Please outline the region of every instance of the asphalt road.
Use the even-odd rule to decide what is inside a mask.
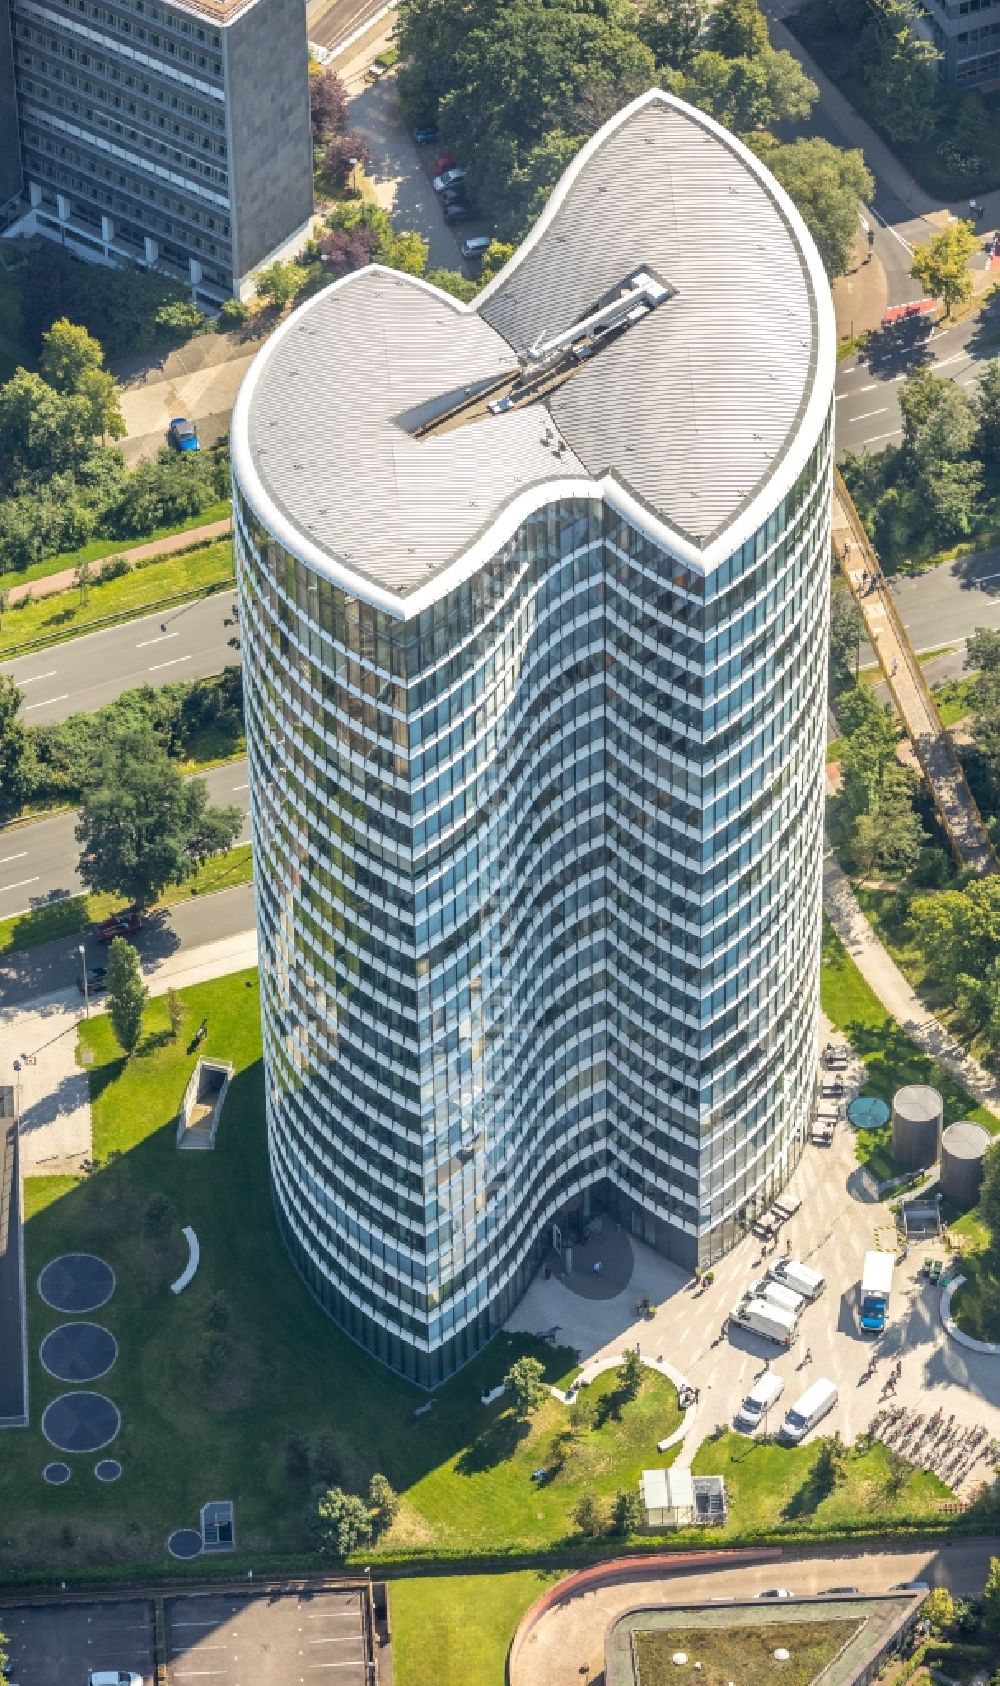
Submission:
[[[76,812],[67,811],[42,820],[0,831],[0,920],[13,916],[80,892],[82,888],[77,872],[78,848],[74,835]],[[204,775],[212,802],[219,806],[236,806],[248,810],[246,762],[238,760],[213,769]],[[249,841],[248,822],[239,841]]]
[[[331,5],[310,4],[307,9],[307,23],[309,39],[317,45],[334,48],[347,38],[359,32],[376,19],[380,13],[385,11],[386,0],[332,0]]]
[[[836,440],[838,457],[846,452],[877,451],[889,443],[900,443],[902,434],[898,395],[904,379],[922,367],[932,367],[935,373],[957,382],[962,388],[974,388],[979,371],[996,356],[1000,334],[1000,315],[992,312],[973,322],[929,331],[915,323],[908,324],[906,332],[878,334],[861,355],[845,361],[838,370],[836,384]]]
[[[95,632],[5,663],[2,669],[16,680],[24,695],[23,718],[29,726],[59,721],[74,713],[93,710],[115,699],[121,692],[147,684],[186,681],[215,674],[239,657],[229,644],[235,628],[225,622],[232,619],[234,594],[226,591]]]

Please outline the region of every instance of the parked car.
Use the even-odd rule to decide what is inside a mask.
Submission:
[[[195,424],[185,417],[176,417],[171,420],[168,429],[168,440],[179,451],[184,453],[197,451],[201,448]]]
[[[459,182],[445,189],[440,196],[440,202],[444,205],[467,201],[467,194],[464,182]]]
[[[423,125],[415,128],[412,132],[414,142],[418,145],[430,145],[437,141],[440,133],[435,125]]]
[[[857,1595],[858,1589],[856,1586],[847,1585],[843,1586],[836,1586],[825,1589],[824,1596],[850,1596]]]
[[[787,1589],[779,1587],[762,1591],[755,1596],[759,1599],[788,1600],[795,1597],[794,1593]]]
[[[469,263],[481,263],[486,252],[491,243],[491,237],[487,235],[480,235],[467,238],[461,242],[460,247],[462,258]]]
[[[472,220],[479,220],[480,216],[479,210],[464,199],[455,201],[444,206],[444,217],[446,222],[453,223],[464,222]]]
[[[805,1436],[836,1404],[839,1396],[837,1386],[829,1378],[819,1377],[787,1412],[779,1433],[779,1438],[787,1444],[799,1444]]]
[[[890,1590],[913,1593],[929,1593],[931,1589],[929,1583],[922,1581],[910,1581],[897,1584]]]
[[[380,81],[389,73],[391,66],[381,59],[376,58],[367,68],[364,73],[365,80],[372,83]]]
[[[106,989],[106,968],[102,966],[87,968],[86,974],[80,973],[77,978],[77,986],[80,994],[93,993],[100,993]]]
[[[438,194],[442,194],[448,189],[465,180],[465,171],[457,166],[449,168],[434,176],[432,183],[433,190]]]
[[[138,911],[132,910],[115,914],[106,919],[97,926],[95,934],[97,941],[103,944],[109,943],[117,937],[133,936],[141,927],[141,917]]]
[[[456,166],[457,160],[455,156],[448,151],[438,156],[433,165],[432,174],[436,176],[444,173]]]
[[[89,1686],[143,1686],[143,1676],[133,1671],[117,1670],[90,1670],[88,1676]]]
[[[735,1416],[735,1426],[740,1430],[751,1433],[761,1424],[766,1413],[784,1391],[784,1379],[768,1367],[755,1382],[753,1387],[744,1399]]]

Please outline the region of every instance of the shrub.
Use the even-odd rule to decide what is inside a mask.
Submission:
[[[168,1196],[162,1192],[154,1192],[148,1197],[144,1209],[144,1227],[147,1235],[155,1239],[162,1239],[169,1231],[173,1223],[175,1214],[173,1205]]]
[[[592,1538],[604,1533],[607,1527],[607,1514],[604,1504],[591,1492],[583,1495],[573,1510],[572,1519],[578,1529],[585,1537]]]
[[[101,562],[97,575],[97,583],[102,584],[108,583],[129,573],[132,569],[132,564],[123,555],[111,555]]]
[[[367,1542],[371,1536],[371,1522],[368,1510],[362,1499],[337,1487],[317,1491],[306,1520],[316,1551],[326,1557],[343,1559],[359,1545]]]

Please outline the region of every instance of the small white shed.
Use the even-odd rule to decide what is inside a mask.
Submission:
[[[646,1526],[653,1528],[680,1527],[692,1524],[696,1521],[696,1510],[693,1479],[689,1469],[644,1470],[641,1480],[641,1490]]]

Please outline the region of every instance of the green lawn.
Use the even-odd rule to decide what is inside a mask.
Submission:
[[[121,577],[89,589],[86,605],[76,587],[6,611],[0,631],[0,657],[9,657],[25,646],[58,642],[92,629],[109,617],[138,615],[184,593],[206,592],[233,580],[232,542],[227,538],[133,570]]]
[[[945,727],[951,727],[967,717],[971,708],[971,693],[979,678],[979,674],[971,674],[958,680],[948,681],[933,687],[933,693],[942,722]]]
[[[97,562],[106,557],[120,554],[136,546],[181,533],[187,532],[229,517],[232,508],[229,500],[221,500],[207,507],[200,513],[182,521],[157,528],[145,535],[131,538],[96,538],[72,551],[47,557],[22,569],[0,570],[0,588],[29,583],[74,567],[83,560]]]
[[[241,1552],[234,1567],[305,1552],[304,1512],[311,1482],[287,1472],[282,1445],[289,1430],[304,1435],[313,1447],[326,1429],[335,1439],[341,1483],[362,1492],[374,1470],[384,1470],[404,1499],[392,1533],[362,1557],[496,1557],[516,1550],[545,1550],[578,1540],[570,1514],[584,1490],[608,1497],[631,1485],[679,1419],[675,1391],[665,1379],[648,1374],[635,1402],[615,1400],[613,1373],[586,1391],[574,1412],[549,1399],[524,1430],[501,1401],[484,1408],[479,1399],[523,1350],[538,1353],[551,1378],[566,1372],[573,1354],[526,1337],[501,1337],[435,1395],[431,1413],[413,1417],[427,1397],[365,1356],[317,1308],[289,1263],[274,1222],[266,1168],[256,973],[245,973],[184,990],[186,1017],[178,1040],[170,1039],[164,1000],[150,1003],[141,1051],[127,1063],[118,1058],[104,1014],[81,1025],[81,1043],[89,1053],[97,1172],[87,1181],[42,1178],[29,1184],[28,1281],[53,1256],[68,1249],[92,1250],[113,1263],[120,1286],[102,1315],[119,1339],[120,1358],[106,1385],[124,1415],[116,1448],[127,1477],[106,1492],[82,1477],[57,1493],[39,1480],[46,1451],[38,1427],[41,1410],[61,1390],[32,1360],[32,1429],[6,1438],[0,1470],[0,1512],[17,1523],[0,1532],[0,1571],[34,1568],[53,1575],[88,1565],[141,1563],[168,1570],[164,1541],[171,1526],[194,1521],[205,1498],[231,1495],[237,1502]],[[236,1068],[215,1150],[205,1155],[177,1152],[174,1118],[196,1056],[189,1039],[202,1018],[209,1027],[201,1052],[229,1059]],[[231,1308],[232,1357],[205,1378],[201,1365],[207,1303],[222,1288]],[[196,1282],[179,1298],[168,1291],[185,1253],[179,1229],[192,1224],[202,1244]],[[158,1190],[172,1201],[176,1220],[164,1244],[144,1233],[144,1203]],[[60,1319],[30,1295],[30,1349]],[[531,1472],[544,1465],[550,1476],[536,1484]]]
[[[952,1297],[951,1312],[960,1328],[974,1338],[995,1343],[1000,1341],[1000,1290],[995,1269],[983,1251],[963,1252],[961,1263],[961,1274],[967,1279]]]
[[[390,1599],[393,1639],[393,1669],[396,1686],[427,1686],[431,1676],[436,1686],[505,1686],[506,1654],[521,1616],[558,1575],[533,1570],[494,1575],[401,1579],[391,1584]]]
[[[1000,1130],[1000,1120],[983,1107],[974,1104],[965,1091],[937,1063],[917,1048],[879,1001],[844,948],[829,922],[824,918],[823,953],[821,977],[821,1005],[833,1024],[844,1032],[869,1069],[864,1092],[877,1094],[890,1101],[896,1089],[908,1083],[928,1083],[939,1089],[944,1099],[946,1123],[965,1118],[977,1120],[992,1132]]]
[[[738,1625],[707,1625],[694,1629],[684,1625],[635,1632],[636,1679],[644,1686],[756,1686],[779,1673],[783,1686],[807,1686],[862,1626],[856,1617],[814,1622],[772,1620]],[[789,1658],[775,1669],[774,1653],[779,1647],[788,1650]],[[679,1667],[671,1659],[680,1650],[688,1656],[688,1663]]]
[[[0,954],[18,952],[59,938],[78,934],[127,905],[125,898],[104,894],[91,894],[64,899],[30,912],[0,921]],[[250,881],[252,876],[251,846],[246,844],[209,859],[184,884],[167,887],[157,906],[164,907]]]
[[[799,1534],[804,1530],[831,1531],[843,1526],[846,1530],[865,1521],[876,1527],[904,1519],[930,1518],[939,1515],[938,1502],[952,1496],[937,1476],[907,1466],[898,1492],[893,1490],[891,1456],[880,1442],[846,1452],[841,1483],[832,1486],[820,1479],[816,1468],[824,1442],[820,1439],[799,1447],[784,1447],[771,1440],[749,1439],[729,1430],[719,1438],[704,1441],[695,1455],[693,1467],[695,1474],[720,1474],[725,1478],[730,1517],[722,1529],[713,1529],[712,1538],[726,1541],[731,1535],[754,1531],[780,1539],[784,1532]]]

